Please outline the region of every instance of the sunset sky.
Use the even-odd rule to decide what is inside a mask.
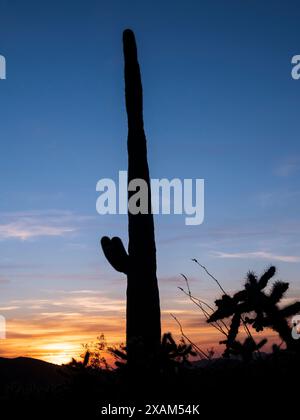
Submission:
[[[192,289],[196,295],[212,303],[220,294],[215,284],[190,258],[196,258],[216,276],[228,292],[239,289],[249,268],[260,273],[272,263],[278,268],[277,278],[290,282],[289,300],[300,298],[299,270],[300,266],[300,191],[299,186],[300,164],[299,120],[300,82],[291,78],[291,57],[300,53],[299,36],[300,5],[297,1],[248,2],[240,1],[121,1],[81,0],[67,1],[1,0],[0,5],[0,52],[7,60],[7,80],[0,80],[1,139],[0,170],[0,312],[7,319],[7,340],[0,340],[0,357],[31,356],[60,364],[81,353],[80,345],[94,340],[102,332],[110,344],[124,342],[126,279],[110,267],[100,250],[99,241],[103,235],[119,235],[127,242],[127,216],[101,216],[96,213],[96,183],[101,178],[117,179],[119,170],[126,170],[127,164],[122,43],[122,31],[129,26],[137,36],[144,89],[144,114],[152,178],[205,178],[205,220],[201,226],[184,226],[184,216],[155,216],[163,329],[180,337],[177,324],[170,316],[171,312],[180,319],[186,333],[203,348],[217,347],[221,336],[205,323],[201,314],[177,288],[185,285],[180,273],[188,275]]]

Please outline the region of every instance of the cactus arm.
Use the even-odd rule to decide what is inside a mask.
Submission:
[[[118,237],[114,237],[111,239],[104,235],[101,240],[102,249],[106,258],[113,268],[117,271],[122,272],[126,274],[128,273],[129,257],[120,238]]]

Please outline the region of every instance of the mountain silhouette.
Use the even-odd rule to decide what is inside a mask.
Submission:
[[[41,385],[57,384],[65,382],[63,376],[61,375],[62,367],[57,365],[33,358],[22,357],[12,358],[13,359],[0,357],[0,385],[6,384]]]

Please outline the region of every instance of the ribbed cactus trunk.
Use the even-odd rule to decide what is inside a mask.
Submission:
[[[125,65],[125,87],[126,105],[128,120],[128,183],[132,180],[138,178],[144,180],[148,187],[148,214],[132,214],[128,211],[129,233],[128,255],[125,250],[120,238],[102,238],[102,247],[107,259],[116,270],[123,272],[127,275],[127,309],[126,344],[129,367],[144,364],[151,366],[158,353],[161,339],[161,328],[159,295],[156,272],[156,251],[153,216],[151,212],[151,193],[149,171],[147,159],[147,149],[143,121],[143,103],[141,78],[134,33],[130,30],[125,30],[123,34],[123,42]],[[128,201],[134,193],[128,192]]]

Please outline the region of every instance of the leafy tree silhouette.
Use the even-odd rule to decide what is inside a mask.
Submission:
[[[128,183],[132,180],[138,178],[144,180],[148,187],[148,214],[132,214],[128,211],[129,233],[129,244],[127,253],[121,239],[117,237],[111,239],[105,236],[101,240],[102,249],[107,259],[114,269],[127,275],[127,310],[126,341],[128,364],[132,367],[143,365],[152,365],[159,351],[161,336],[160,303],[156,272],[156,251],[153,216],[151,212],[151,196],[150,179],[147,158],[147,150],[143,119],[143,106],[141,78],[134,33],[128,29],[123,32],[123,45],[125,64],[125,92],[128,123]],[[134,192],[128,192],[129,201]]]
[[[245,317],[245,323],[250,324],[258,331],[262,331],[266,327],[271,328],[278,333],[281,338],[285,343],[288,349],[297,349],[297,340],[293,340],[287,318],[299,312],[300,310],[300,302],[293,303],[282,308],[278,305],[289,287],[288,283],[280,281],[276,281],[268,294],[264,290],[268,284],[269,280],[275,275],[276,267],[272,266],[259,278],[252,272],[248,273],[244,289],[231,296],[224,294],[221,299],[215,301],[217,309],[208,319],[208,322],[215,322],[225,318],[232,317],[229,331],[226,340],[222,342],[226,345],[225,355],[229,355],[233,351],[235,352],[242,347],[236,341],[243,314],[253,314],[252,317]],[[244,343],[247,347],[255,345],[249,342]]]

